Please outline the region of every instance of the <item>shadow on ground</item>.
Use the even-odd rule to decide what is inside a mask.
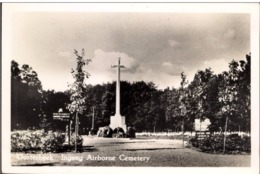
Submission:
[[[169,150],[182,149],[180,148],[143,148],[141,149],[122,149],[120,150],[131,151],[148,151],[163,150]]]
[[[97,149],[93,146],[83,146],[81,150],[81,152],[95,152],[99,150]]]
[[[130,142],[110,142],[110,144],[122,144],[135,143],[145,143],[156,142],[154,141],[142,141],[140,142],[134,141]]]

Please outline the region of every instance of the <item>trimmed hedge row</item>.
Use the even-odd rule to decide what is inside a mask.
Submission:
[[[38,151],[47,152],[55,152],[64,151],[66,147],[67,148],[69,148],[64,145],[65,139],[65,133],[57,132],[51,132],[45,133],[40,130],[36,130],[38,131],[16,131],[11,133],[11,151],[14,152]],[[82,147],[83,141],[82,137],[78,135],[77,141],[79,149],[80,148]],[[71,137],[71,144],[75,146],[75,137],[73,134]]]
[[[202,140],[197,140],[196,138],[192,138],[189,142],[192,146],[200,149],[201,151],[206,152],[216,153],[217,152],[223,152],[224,140],[224,136],[223,134],[221,135],[217,135],[211,136]],[[247,136],[244,136],[242,137],[237,134],[231,134],[233,135],[228,135],[226,138],[225,153],[230,153],[234,154],[235,153],[239,153],[243,152],[250,153],[251,151],[251,137]]]

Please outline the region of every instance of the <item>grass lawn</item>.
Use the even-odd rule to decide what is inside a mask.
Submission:
[[[22,166],[26,165],[31,166],[45,166],[43,165],[52,166],[156,166],[179,167],[232,167],[250,167],[250,159],[251,155],[232,155],[210,154],[196,151],[196,150],[188,148],[182,148],[182,140],[162,139],[126,139],[104,138],[97,138],[84,136],[83,152],[75,153],[76,152],[53,153],[12,153],[11,156],[12,165],[17,166]]]

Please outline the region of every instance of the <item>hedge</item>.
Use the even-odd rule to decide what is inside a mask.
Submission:
[[[206,152],[212,152],[216,153],[219,152],[223,152],[224,140],[224,136],[223,134],[221,135],[216,135],[208,137],[202,140],[197,140],[196,138],[192,138],[189,142],[192,146],[200,149],[201,151]],[[251,137],[247,136],[244,136],[242,137],[237,134],[231,134],[233,135],[228,135],[226,138],[225,153],[230,153],[234,154],[235,153],[239,153],[243,152],[250,153],[251,151]]]

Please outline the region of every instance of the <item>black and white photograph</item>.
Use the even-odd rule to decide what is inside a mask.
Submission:
[[[175,173],[185,171],[190,172],[195,168],[194,173],[207,173],[213,169],[222,173],[234,171],[253,173],[259,173],[259,3],[219,3],[215,4],[199,3],[195,4],[165,3],[152,4],[146,3],[103,4],[87,3],[3,3],[2,8],[2,49],[3,53],[2,60],[2,95],[3,168],[6,172],[25,173],[33,173],[49,172],[54,169],[68,172],[81,172],[90,168],[95,173],[101,170],[115,173],[147,170],[151,173],[155,170]]]

